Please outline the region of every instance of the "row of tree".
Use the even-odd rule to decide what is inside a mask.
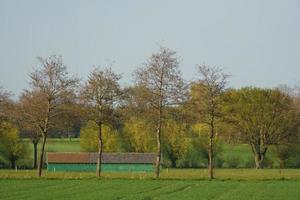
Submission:
[[[17,128],[24,134],[30,137],[34,147],[34,167],[38,167],[38,175],[42,176],[45,148],[49,134],[63,132],[70,136],[70,134],[84,125],[89,124],[92,129],[97,131],[96,137],[90,135],[87,127],[81,131],[87,140],[83,139],[86,150],[96,150],[88,147],[96,143],[98,155],[97,164],[97,176],[101,176],[101,160],[104,143],[115,135],[121,134],[130,141],[127,150],[143,152],[155,150],[157,155],[155,175],[159,177],[162,156],[162,152],[169,152],[172,162],[176,161],[181,150],[188,147],[187,138],[192,138],[206,144],[208,163],[209,177],[213,178],[214,157],[217,151],[215,145],[219,138],[225,138],[231,141],[249,143],[255,158],[256,168],[261,168],[267,151],[271,145],[277,145],[282,152],[292,142],[298,141],[300,119],[299,115],[300,107],[300,99],[298,95],[283,87],[275,89],[265,89],[249,87],[238,89],[227,88],[228,76],[220,68],[203,65],[198,65],[199,79],[191,82],[185,82],[179,69],[179,60],[175,52],[167,48],[160,47],[159,52],[152,54],[150,58],[133,73],[135,82],[131,87],[122,88],[119,83],[121,75],[113,72],[111,68],[95,68],[90,74],[87,81],[81,85],[79,79],[69,75],[61,57],[53,55],[47,58],[38,58],[40,64],[30,74],[30,88],[25,89],[17,101],[10,100],[10,94],[1,89],[0,96],[0,137],[3,142],[8,132],[17,132]],[[42,143],[41,154],[37,160],[37,145],[41,139]],[[12,156],[11,160],[14,167],[17,157]],[[203,135],[208,139],[203,140]],[[163,145],[168,142],[169,146]]]

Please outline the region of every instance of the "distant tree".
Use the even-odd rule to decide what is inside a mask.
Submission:
[[[4,121],[10,120],[10,116],[11,108],[13,107],[13,103],[10,97],[11,97],[11,94],[5,90],[0,86],[0,123]]]
[[[120,108],[123,115],[122,117],[125,121],[128,120],[133,117],[145,120],[149,123],[152,121],[146,119],[153,117],[151,111],[152,107],[150,106],[149,99],[151,95],[150,91],[144,86],[142,85],[136,85],[125,88],[123,91],[123,96]]]
[[[42,145],[39,163],[38,168],[38,176],[42,176],[42,169],[44,161],[44,154],[46,142],[49,130],[55,126],[53,119],[61,114],[61,109],[64,104],[67,100],[75,88],[78,81],[76,78],[70,77],[65,66],[62,61],[62,57],[56,56],[54,55],[47,58],[43,58],[39,57],[38,60],[40,62],[40,66],[30,73],[30,90],[25,90],[21,97],[21,106],[24,116],[32,123],[32,127],[37,127],[42,137]]]
[[[84,105],[79,104],[77,95],[74,93],[75,94],[70,94],[70,98],[67,99],[69,100],[63,104],[65,105],[61,107],[61,113],[59,117],[54,118],[55,127],[55,131],[60,133],[64,136],[68,137],[71,142],[71,138],[75,136],[78,131],[83,124],[84,120],[84,115],[85,109]]]
[[[195,111],[197,111],[199,115],[199,121],[208,125],[209,129],[208,152],[209,162],[208,164],[209,178],[212,179],[214,178],[213,170],[214,152],[214,142],[216,134],[216,127],[222,116],[222,96],[226,88],[229,76],[223,72],[221,68],[206,66],[208,65],[199,65],[198,69],[200,77],[196,83],[192,84],[191,91],[192,101],[195,106]]]
[[[99,147],[98,138],[98,125],[93,121],[89,121],[86,125],[81,128],[80,133],[80,146],[83,151],[92,152],[98,151]],[[108,152],[117,152],[120,150],[118,140],[118,132],[111,127],[106,125],[102,125],[103,132],[102,137],[104,142],[103,145],[103,151]]]
[[[162,130],[165,117],[165,111],[166,107],[175,105],[183,101],[183,98],[185,98],[185,85],[180,73],[179,66],[179,62],[175,52],[167,48],[161,47],[159,52],[152,55],[148,61],[142,66],[137,69],[135,73],[136,85],[146,88],[143,99],[147,100],[147,106],[151,107],[151,110],[153,114],[153,121],[155,125],[156,129],[156,140],[157,152],[156,169],[155,174],[158,179],[160,172],[161,159],[162,153]]]
[[[28,155],[29,152],[27,146],[20,139],[18,130],[9,123],[3,123],[1,124],[0,137],[0,154],[6,159],[10,161],[10,165],[13,170],[17,167],[17,160],[24,158]]]
[[[121,90],[118,81],[120,80],[121,76],[115,73],[109,68],[102,70],[99,68],[97,68],[90,73],[88,80],[82,88],[81,93],[81,98],[88,109],[87,112],[88,119],[93,121],[97,124],[98,128],[98,135],[97,139],[98,143],[98,154],[96,174],[99,178],[101,175],[101,167],[103,147],[103,129],[103,125],[111,125],[114,117],[114,110],[115,106],[121,95]]]
[[[297,87],[291,87],[287,85],[280,85],[276,88],[279,90],[290,98],[292,102],[291,109],[296,111],[296,113],[295,117],[298,118],[294,121],[299,124],[298,125],[298,130],[296,129],[292,130],[294,131],[290,136],[283,139],[279,142],[274,145],[275,147],[275,154],[278,159],[280,164],[280,168],[285,168],[287,162],[290,158],[294,157],[297,152],[299,151],[300,147],[300,100],[300,94]]]
[[[151,120],[153,117],[152,109],[149,105],[148,99],[144,97],[151,95],[146,87],[140,85],[136,85],[123,89],[123,97],[119,112],[121,113],[123,125],[122,131],[123,139],[123,144],[124,148],[128,151],[139,152],[153,152],[155,149],[155,142],[156,140],[153,134],[153,120]]]
[[[36,128],[30,128],[26,130],[25,129],[27,136],[28,134],[33,145],[33,163],[32,167],[33,169],[37,169],[38,165],[38,144],[41,138],[41,136],[40,131]]]
[[[250,87],[237,90],[229,90],[225,98],[227,106],[225,106],[227,122],[233,124],[237,129],[236,133],[240,134],[236,136],[242,141],[246,142],[250,145],[255,158],[256,168],[263,168],[263,162],[267,151],[270,145],[279,144],[292,135],[297,129],[297,114],[292,108],[292,102],[289,96],[283,93],[278,90],[254,88],[248,88]]]
[[[155,144],[155,137],[153,137],[151,126],[149,125],[145,119],[141,118],[131,117],[131,118],[125,121],[124,124],[123,132],[124,136],[124,140],[129,143],[129,147],[127,148],[129,151],[138,152],[151,152],[155,149],[153,149],[153,145]]]
[[[210,140],[210,126],[204,123],[197,123],[192,126],[193,133],[192,138],[195,140],[192,140],[192,145],[196,148],[197,152],[199,152],[201,156],[207,160],[207,166],[209,166],[210,160],[210,153],[209,155],[210,147],[210,143],[206,142]],[[220,137],[216,137],[216,135],[213,139],[213,143],[214,161],[216,161],[217,156],[219,156],[223,150],[222,142],[221,141]]]
[[[32,106],[29,106],[34,104],[38,105],[39,103],[39,98],[32,93],[31,96],[29,93],[25,94],[25,91],[19,98],[19,100],[16,105],[14,111],[14,118],[17,120],[15,121],[20,131],[22,136],[29,137],[31,142],[33,146],[33,169],[37,169],[38,165],[38,144],[42,136],[39,128],[36,123],[33,122],[31,118],[24,114],[25,109],[27,109]]]
[[[167,119],[164,124],[163,138],[164,144],[165,149],[164,150],[168,156],[171,162],[171,167],[176,167],[176,163],[179,159],[183,157],[186,152],[188,151],[188,147],[190,144],[190,142],[188,138],[189,129],[187,124],[181,121],[176,120],[172,119]]]
[[[27,124],[25,121],[27,120],[23,120],[23,122],[21,126],[18,127],[20,127],[23,134],[21,135],[24,135],[30,138],[30,140],[33,146],[33,162],[32,167],[33,169],[37,169],[38,165],[38,144],[41,138],[41,135],[39,129],[36,127],[32,126],[32,124]]]
[[[286,167],[286,163],[288,160],[290,158],[294,156],[295,152],[297,152],[299,148],[299,138],[298,140],[288,141],[289,140],[282,141],[278,144],[275,144],[275,151],[274,151],[276,156],[279,161],[280,165],[281,170],[282,169]]]

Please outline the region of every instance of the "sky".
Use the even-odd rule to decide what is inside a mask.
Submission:
[[[160,46],[164,46],[176,51],[181,60],[180,67],[185,79],[193,80],[198,77],[196,65],[201,64],[221,67],[227,73],[232,75],[229,86],[238,88],[244,86],[275,87],[281,84],[300,85],[300,0],[209,0],[205,1],[199,0],[96,0],[30,0],[23,1],[14,0],[0,0],[0,86],[18,96],[28,85],[29,80],[28,75],[33,68],[38,65],[37,56],[46,57],[54,54],[61,55],[70,73],[75,74],[84,81],[94,67],[111,65],[114,71],[123,75],[122,85],[128,85],[132,83],[132,72],[149,58],[151,54],[158,51]]]

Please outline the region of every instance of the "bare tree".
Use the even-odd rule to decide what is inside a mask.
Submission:
[[[37,169],[38,165],[38,144],[41,138],[41,136],[39,130],[35,128],[31,128],[33,129],[27,129],[26,132],[27,130],[27,135],[29,135],[31,142],[33,145],[33,162],[32,167],[33,169]]]
[[[77,100],[78,100],[77,96],[74,92],[74,94],[70,94],[70,98],[69,99],[64,105],[61,109],[62,111],[61,115],[57,118],[54,119],[55,126],[55,130],[63,135],[68,137],[71,142],[71,136],[75,136],[76,130],[77,129],[81,126],[84,118],[83,114],[84,112],[84,107],[81,106]]]
[[[135,73],[137,85],[145,86],[149,92],[144,95],[144,97],[147,101],[148,106],[150,106],[155,114],[154,113],[155,119],[154,119],[156,126],[156,142],[157,148],[156,171],[156,177],[158,178],[160,173],[160,169],[162,153],[162,143],[161,145],[162,137],[162,129],[164,121],[165,115],[165,110],[167,106],[173,106],[183,101],[185,89],[185,85],[180,73],[179,66],[179,62],[175,52],[167,48],[161,47],[159,52],[153,54],[150,58],[144,65],[137,69]]]
[[[3,120],[7,120],[8,118],[9,111],[11,107],[12,103],[12,100],[10,98],[10,93],[6,91],[1,87],[0,88],[0,124]]]
[[[209,178],[214,179],[213,168],[214,151],[213,153],[214,146],[214,142],[216,134],[216,126],[217,122],[221,115],[221,97],[226,87],[229,75],[223,73],[222,69],[216,67],[212,67],[205,65],[198,65],[198,70],[201,77],[198,82],[198,93],[195,100],[198,106],[197,107],[200,115],[200,119],[202,123],[208,124],[210,130],[209,137],[208,161]]]
[[[15,107],[14,112],[16,123],[20,130],[22,135],[24,135],[30,138],[31,142],[33,145],[33,169],[37,169],[38,165],[38,154],[37,150],[38,144],[41,138],[41,134],[39,128],[36,123],[32,120],[33,119],[27,116],[29,115],[24,113],[28,109],[33,109],[31,105],[39,105],[39,98],[35,95],[34,94],[27,91],[28,92],[23,92],[23,93],[19,98],[19,100]],[[39,107],[35,106],[36,111],[34,112],[42,112],[43,108],[37,109]]]
[[[109,68],[102,70],[99,68],[97,68],[91,72],[88,80],[82,88],[81,93],[81,97],[83,101],[88,109],[88,113],[89,119],[93,121],[97,124],[98,128],[98,150],[97,165],[96,174],[99,178],[101,175],[101,167],[103,147],[102,130],[102,126],[105,124],[110,124],[112,120],[113,116],[113,110],[120,95],[120,87],[118,81],[120,80],[121,76],[115,73]]]
[[[23,114],[30,120],[33,125],[33,127],[37,127],[42,137],[42,145],[39,163],[38,168],[38,176],[42,176],[42,169],[44,161],[44,154],[47,136],[50,129],[54,126],[53,119],[61,114],[61,107],[64,103],[68,97],[70,93],[72,93],[78,81],[76,78],[70,77],[65,66],[62,61],[62,57],[56,56],[54,55],[47,58],[43,58],[39,57],[38,60],[40,63],[40,67],[35,69],[34,71],[30,73],[30,90],[25,90],[22,95],[21,100]]]

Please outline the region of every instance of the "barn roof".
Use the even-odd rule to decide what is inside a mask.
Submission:
[[[102,156],[102,163],[122,163],[127,164],[131,163],[148,164],[152,163],[151,164],[155,163],[156,155],[157,154],[151,153],[103,153]],[[47,163],[97,163],[97,153],[79,152],[81,153],[67,152],[59,152],[61,153],[48,152],[47,155]]]

